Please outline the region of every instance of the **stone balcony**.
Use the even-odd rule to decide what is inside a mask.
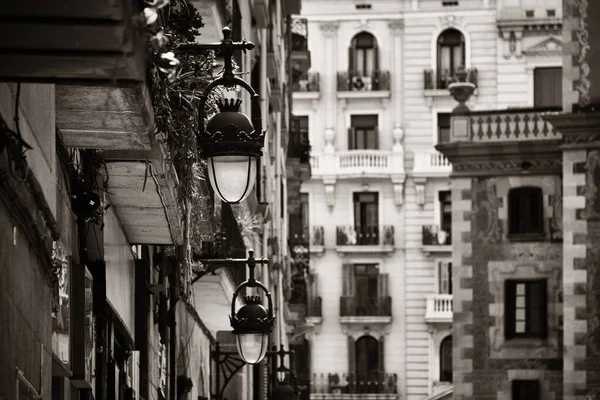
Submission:
[[[398,171],[398,167],[403,167],[404,154],[390,151],[380,150],[347,150],[333,153],[311,154],[311,166],[312,178],[321,178],[324,176],[334,176],[339,179],[344,179],[369,178],[373,179],[382,178],[389,178],[394,173]]]
[[[453,313],[453,294],[431,294],[427,296],[425,319],[427,323],[452,323]]]
[[[412,175],[417,178],[442,177],[448,177],[452,171],[452,165],[442,153],[435,151],[433,152],[419,152],[414,154],[414,163]]]
[[[422,250],[425,254],[451,252],[452,248],[451,231],[442,230],[438,225],[424,225],[422,228]]]
[[[390,225],[385,225],[370,227],[364,227],[348,225],[337,226],[336,235],[336,251],[339,253],[390,253],[394,251],[395,239],[395,233],[394,226]]]
[[[526,170],[530,173],[545,174],[553,174],[562,172],[560,143],[562,143],[562,136],[551,124],[543,119],[542,115],[551,111],[557,111],[556,108],[520,108],[495,111],[482,111],[472,112],[466,109],[452,115],[450,141],[436,146],[452,163],[452,173],[456,176],[481,176],[514,174]]]
[[[310,385],[310,400],[396,400],[398,397],[398,391],[397,384],[398,378],[396,374],[381,372],[377,372],[366,376],[358,376],[352,373],[317,373],[313,374]]]
[[[342,296],[340,299],[340,322],[345,323],[365,324],[384,323],[390,323],[392,319],[392,300],[390,296],[383,296],[361,299],[357,299],[356,296]]]

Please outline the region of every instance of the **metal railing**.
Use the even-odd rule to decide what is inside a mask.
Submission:
[[[376,71],[368,74],[364,74],[361,72],[352,71],[348,72],[338,72],[337,77],[337,91],[385,91],[390,90],[390,75],[389,71]]]
[[[451,231],[442,230],[439,226],[435,225],[424,225],[422,228],[422,244],[430,246],[433,245],[449,245],[452,243],[451,238]]]
[[[353,246],[376,245],[394,245],[394,226],[389,225],[375,226],[358,226],[346,225],[344,226],[337,226],[336,244],[339,246]]]
[[[397,386],[397,374],[391,374],[380,371],[362,374],[348,373],[317,373],[313,374],[310,386],[312,394],[326,394],[328,393],[340,395],[347,394],[385,394],[396,395],[398,391]]]
[[[320,92],[320,77],[319,73],[313,72],[303,72],[297,76],[293,76],[292,89],[295,92]]]
[[[342,296],[340,299],[340,316],[345,317],[363,316],[364,317],[368,316],[391,317],[391,297],[389,296],[363,298],[361,299],[354,296],[351,297],[347,296]]]
[[[439,71],[432,69],[426,69],[424,72],[424,90],[439,90],[448,89],[448,85],[457,81],[456,74],[455,76],[456,71],[445,70]],[[466,81],[472,83],[476,86],[478,86],[478,72],[476,68],[465,69],[467,73]]]

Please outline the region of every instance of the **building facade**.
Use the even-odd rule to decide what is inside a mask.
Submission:
[[[195,261],[188,265],[181,256],[190,244],[190,257],[246,258],[251,247],[257,257],[270,257],[271,264],[261,269],[259,278],[269,288],[277,305],[272,345],[287,345],[285,301],[289,295],[290,265],[287,252],[285,207],[287,130],[290,102],[286,100],[288,47],[287,15],[300,13],[299,2],[267,1],[170,1],[170,11],[140,2],[99,3],[92,7],[54,5],[37,13],[25,5],[0,9],[3,29],[17,32],[27,25],[33,34],[8,48],[1,44],[7,60],[0,69],[0,289],[0,337],[0,399],[171,399],[194,398],[265,399],[269,389],[270,360],[255,368],[240,365],[223,393],[215,378],[223,367],[212,355],[219,340],[223,351],[233,351],[228,317],[234,289],[248,277],[246,267],[226,267],[191,284],[201,265]],[[149,67],[155,46],[163,40],[153,35],[174,25],[182,29],[196,9],[203,22],[195,41],[203,43],[220,42],[224,25],[232,29],[234,40],[251,39],[256,45],[255,50],[234,55],[239,71],[249,73],[244,78],[261,96],[261,113],[268,135],[253,194],[239,206],[223,204],[202,179],[188,205],[181,200],[182,171],[167,133],[159,131],[161,112],[155,74],[166,73]],[[227,95],[243,99],[242,113],[253,115],[248,94],[233,92]],[[190,242],[186,242],[186,220],[191,222]],[[190,218],[182,211],[191,205],[195,209]],[[146,19],[147,28],[134,23]],[[217,54],[214,78],[219,74]],[[73,59],[74,49],[82,55]],[[24,23],[6,22],[17,18]],[[98,36],[107,40],[100,46]]]
[[[561,2],[464,0],[458,1],[369,1],[328,4],[306,0],[300,18],[307,22],[308,48],[313,55],[309,70],[299,65],[292,73],[295,124],[310,138],[311,180],[302,184],[302,219],[291,227],[290,237],[308,237],[311,268],[307,269],[305,314],[316,329],[304,337],[310,350],[311,398],[327,398],[335,393],[377,393],[386,398],[426,399],[451,397],[453,388],[452,316],[455,292],[456,256],[454,244],[457,233],[452,212],[455,200],[451,185],[452,163],[433,146],[450,141],[450,116],[457,103],[447,88],[460,78],[475,87],[467,105],[472,110],[533,107],[549,109],[561,106],[562,12]],[[497,122],[513,126],[513,120]]]
[[[598,316],[596,280],[597,268],[595,229],[598,178],[597,165],[598,77],[593,68],[598,64],[598,56],[586,50],[595,46],[597,29],[591,22],[600,15],[598,5],[577,1],[564,1],[564,23],[561,46],[563,53],[560,91],[562,111],[549,112],[542,108],[511,110],[502,107],[484,111],[463,111],[453,113],[450,142],[437,146],[453,163],[452,194],[453,237],[459,239],[453,242],[454,284],[454,308],[453,331],[458,339],[454,343],[454,399],[594,399],[600,394],[596,356],[598,352]]]

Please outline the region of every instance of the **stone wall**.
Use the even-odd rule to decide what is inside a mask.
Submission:
[[[541,379],[542,399],[562,399],[562,333],[561,326],[562,304],[562,244],[551,239],[551,233],[561,226],[553,221],[562,217],[562,181],[560,177],[550,176],[533,176],[531,177],[463,178],[453,180],[453,237],[461,239],[460,244],[454,247],[455,274],[454,279],[455,294],[454,337],[456,341],[454,353],[455,385],[455,397],[474,399],[511,399],[511,379],[522,378]],[[548,340],[522,339],[504,340],[504,280],[513,277],[530,278],[543,277],[548,279]],[[507,197],[509,189],[525,185],[541,186],[544,194],[546,238],[539,242],[510,242],[507,238]]]

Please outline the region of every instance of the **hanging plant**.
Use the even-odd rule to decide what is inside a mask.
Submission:
[[[202,92],[216,77],[214,72],[215,56],[213,51],[196,54],[177,54],[176,49],[179,44],[194,42],[204,24],[196,7],[189,0],[156,0],[147,2],[148,6],[144,11],[144,16],[150,32],[149,46],[148,85],[155,116],[156,134],[163,138],[170,158],[179,179],[178,192],[178,202],[182,217],[183,237],[183,245],[176,248],[174,252],[181,270],[181,278],[180,292],[186,297],[190,292],[192,247],[199,247],[202,241],[212,238],[209,190],[203,172],[206,167],[203,161],[197,159],[196,135],[198,123],[197,109]],[[215,101],[220,93],[213,90],[206,103],[205,115],[211,115],[216,109]]]
[[[240,233],[244,242],[245,246],[248,248],[252,248],[257,241],[260,242],[260,233],[263,226],[263,222],[262,218],[258,215],[250,213],[248,210],[244,210],[241,215],[237,217],[237,222],[240,229]]]

